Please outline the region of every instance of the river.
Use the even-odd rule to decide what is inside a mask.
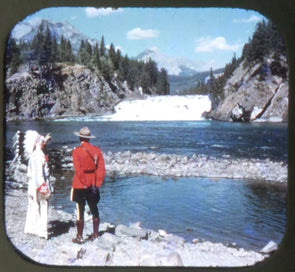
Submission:
[[[144,228],[156,229],[162,229],[169,233],[177,234],[190,241],[195,238],[209,240],[213,242],[234,243],[243,248],[258,250],[271,240],[279,243],[284,235],[286,223],[286,186],[254,182],[249,180],[218,179],[200,178],[175,178],[148,176],[119,176],[107,177],[101,188],[100,215],[101,221],[126,224],[133,222],[140,221]],[[8,122],[6,127],[7,147],[11,144],[10,140],[17,130],[35,129],[44,134],[51,131],[52,137],[47,149],[65,147],[72,148],[78,144],[78,138],[72,133],[87,125],[96,137],[92,142],[100,147],[103,152],[115,152],[126,151],[184,155],[191,156],[195,154],[216,158],[256,158],[287,162],[287,124],[261,123],[246,124],[208,121],[146,121],[136,122],[104,121],[90,119],[91,121],[84,120],[72,121],[38,121]],[[69,200],[72,172],[56,171],[53,175],[57,178],[54,197],[49,202],[57,208],[74,213],[75,205]]]

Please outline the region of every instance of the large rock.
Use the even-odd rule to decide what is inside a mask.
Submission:
[[[119,80],[118,77],[114,77],[111,82],[107,82],[100,74],[98,70],[94,70],[78,64],[71,66],[60,65],[52,66],[44,66],[37,68],[23,68],[17,73],[6,79],[7,97],[6,116],[8,120],[15,119],[21,119],[54,118],[71,116],[100,115],[112,112],[115,105],[124,99],[142,98],[142,94],[139,89],[130,90],[127,84]]]
[[[257,63],[251,66],[245,65],[244,61],[240,64],[228,81],[226,83],[224,89],[224,99],[220,102],[218,106],[209,113],[208,117],[216,120],[227,121],[237,121],[241,122],[256,121],[260,120],[265,121],[273,121],[286,122],[288,115],[288,81],[276,75],[272,75],[269,69],[265,69],[265,65],[269,66],[272,63],[273,59],[269,58],[263,63]],[[261,72],[264,68],[267,72],[262,75]],[[283,65],[287,65],[286,60],[283,60]]]

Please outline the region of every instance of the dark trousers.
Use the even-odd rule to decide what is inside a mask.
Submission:
[[[91,188],[83,189],[72,189],[71,200],[76,202],[77,208],[77,220],[84,220],[84,216],[86,201],[88,205],[93,218],[99,218],[99,213],[97,205],[100,199],[100,193],[98,188],[94,188],[96,189],[94,190],[90,187]]]

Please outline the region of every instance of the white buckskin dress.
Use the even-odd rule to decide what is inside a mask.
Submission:
[[[49,174],[49,170],[47,160],[47,158],[43,152],[40,144],[37,142],[35,146],[35,149],[31,155],[29,160],[27,172],[28,178],[28,206],[25,227],[24,232],[36,235],[43,238],[48,239],[47,223],[48,215],[48,199],[37,199],[37,188],[45,182],[48,182]]]

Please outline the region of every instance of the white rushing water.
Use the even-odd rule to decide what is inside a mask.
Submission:
[[[124,101],[118,104],[115,108],[115,114],[103,116],[102,118],[111,121],[169,121],[167,120],[176,121],[196,121],[203,120],[202,114],[207,111],[210,111],[211,107],[211,101],[207,95],[189,95],[185,96],[151,96],[142,100]]]
[[[167,96],[148,96],[144,99],[125,101],[123,101],[116,105],[114,114],[101,116],[69,117],[56,120],[57,121],[129,121],[198,121],[203,120],[202,114],[211,110],[211,102],[208,95],[188,95],[184,96],[174,95],[176,96],[169,95]]]

